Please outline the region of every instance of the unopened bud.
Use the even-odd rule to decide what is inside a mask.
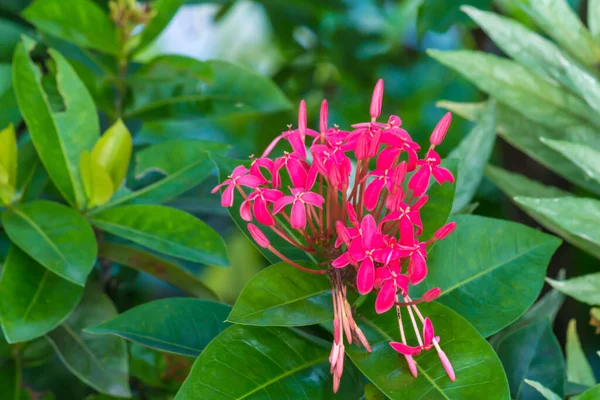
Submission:
[[[383,79],[379,79],[375,87],[373,92],[372,99],[370,107],[370,114],[373,119],[375,119],[379,117],[381,113],[382,103],[384,88],[384,83]]]
[[[307,119],[306,104],[304,100],[301,100],[299,108],[298,117],[298,129],[301,134],[303,134],[306,132],[307,124]]]
[[[434,300],[439,297],[441,293],[441,289],[439,288],[433,288],[424,293],[422,297],[422,300],[426,302],[430,302]]]
[[[399,116],[393,115],[391,115],[388,121],[388,125],[392,128],[396,128],[402,125],[402,122]]]
[[[430,137],[430,143],[435,146],[441,144],[444,139],[450,125],[452,118],[452,114],[449,112],[447,112],[438,123],[434,129]]]
[[[327,100],[323,100],[320,111],[320,132],[324,134],[327,130],[328,118],[328,104]]]
[[[270,246],[270,242],[268,239],[260,229],[255,225],[250,223],[248,226],[249,233],[258,245],[264,248],[268,248]]]
[[[438,240],[442,240],[455,230],[456,226],[456,222],[450,222],[437,230],[434,235]]]

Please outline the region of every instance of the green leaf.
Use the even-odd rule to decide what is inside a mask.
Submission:
[[[537,390],[545,399],[550,400],[564,400],[559,396],[538,382],[526,379],[523,381],[529,385]]]
[[[275,327],[258,327],[233,325],[220,334],[208,345],[195,362],[190,374],[177,394],[176,400],[212,400],[218,398],[265,398],[280,399],[292,396],[295,399],[317,400],[340,399],[359,399],[362,395],[362,382],[351,363],[346,363],[338,397],[332,395],[332,384],[328,360],[330,350],[323,341],[287,328]]]
[[[560,243],[559,239],[516,223],[477,216],[466,215],[453,218],[457,224],[456,230],[433,248],[428,256],[429,273],[424,282],[414,289],[415,296],[419,296],[428,289],[439,287],[443,291],[438,301],[464,316],[485,338],[498,331],[517,319],[534,303],[543,285],[543,281],[549,261]],[[488,241],[480,238],[495,238]],[[502,308],[502,313],[495,312]]]
[[[87,199],[87,206],[91,208],[97,206],[101,205],[109,201],[115,190],[113,183],[109,174],[92,156],[90,152],[85,151],[81,154],[80,167],[81,176]]]
[[[597,228],[600,221],[600,201],[589,198],[566,197],[554,198],[544,198],[540,199],[528,197],[517,196],[512,199],[521,207],[525,209],[528,213],[533,212],[542,216],[544,220],[549,222],[549,229],[556,227],[558,234],[565,232],[572,237],[578,238],[575,245],[585,242],[585,246],[580,246],[585,250],[591,251],[596,256],[600,243],[600,232]]]
[[[93,101],[86,88],[65,58],[53,49],[48,52],[56,64],[56,82],[66,110],[58,112],[54,111],[42,86],[42,77],[39,69],[30,58],[29,52],[33,50],[36,43],[26,38],[16,48],[13,63],[13,84],[20,108],[40,158],[57,189],[71,205],[83,208],[85,201],[85,195],[79,172],[79,163],[82,152],[91,150],[99,135],[98,118]]]
[[[10,124],[17,125],[22,121],[21,116],[13,88],[12,79],[12,68],[10,64],[0,64],[0,127],[4,127]],[[3,21],[0,18],[0,30],[5,36],[6,32],[2,24]],[[0,41],[0,47],[3,45]],[[12,56],[12,50],[11,52],[11,58]]]
[[[37,0],[21,13],[24,18],[42,32],[62,39],[81,47],[94,49],[113,54],[117,53],[119,49],[117,31],[115,26],[106,12],[93,1],[89,0],[70,0],[67,8],[61,0]]]
[[[557,394],[562,398],[564,391],[565,380],[564,361],[560,346],[552,331],[549,320],[543,320],[536,323],[527,325],[510,333],[500,340],[495,349],[506,371],[512,397],[516,400],[540,399],[538,392],[533,388],[525,384],[524,379],[532,380],[538,382]]]
[[[597,273],[589,274],[563,281],[557,281],[546,277],[547,281],[551,286],[565,294],[587,304],[594,306],[600,305],[600,272]]]
[[[584,98],[592,108],[600,112],[600,84],[594,76],[570,57],[562,52],[555,44],[530,30],[516,21],[488,12],[483,12],[471,7],[463,7],[464,11],[475,20],[502,50],[521,64],[536,72],[546,76],[561,83]]]
[[[291,104],[280,89],[269,79],[251,70],[219,60],[202,61],[180,56],[161,56],[148,63],[132,77],[133,90],[136,94],[135,99],[124,115],[128,118],[137,118],[145,120],[153,120],[194,117],[201,115],[213,117],[238,114],[269,113],[290,109]],[[174,81],[154,80],[151,75],[147,80],[147,74],[158,68],[173,68],[173,73],[179,76],[197,75],[197,71],[202,71],[204,76],[213,76],[209,82],[199,82],[199,76],[192,79],[179,79]]]
[[[7,184],[14,188],[16,186],[17,176],[18,155],[16,137],[13,125],[12,124],[0,131],[0,154],[2,154],[2,158],[0,158],[0,167],[6,171],[7,174],[5,182],[0,176],[0,183]]]
[[[419,33],[422,34],[429,30],[433,30],[437,32],[446,32],[454,23],[463,23],[468,22],[466,18],[460,12],[460,6],[464,4],[469,4],[481,8],[486,8],[491,7],[493,0],[447,0],[443,1],[429,0],[421,0],[420,3],[417,25]]]
[[[87,328],[86,332],[101,335],[115,335],[158,350],[193,357],[197,357],[213,338],[230,325],[225,320],[231,308],[226,305],[198,299],[186,298],[171,298],[153,301],[136,307],[116,317],[103,323]]]
[[[427,238],[432,237],[437,230],[447,222],[452,210],[453,204],[455,197],[455,192],[458,186],[459,175],[459,160],[451,159],[446,159],[442,161],[442,166],[448,169],[453,175],[457,181],[453,184],[448,181],[440,185],[435,182],[432,183],[428,191],[429,199],[421,210],[421,218],[424,229],[421,237]]]
[[[7,400],[23,400],[20,395],[21,377],[19,369],[21,367],[13,360],[9,359],[0,363],[0,386],[3,391],[3,398]]]
[[[214,300],[219,300],[218,295],[195,276],[177,264],[136,248],[121,244],[108,242],[105,241],[99,245],[99,257],[106,259],[151,275],[182,290],[196,297]]]
[[[4,265],[0,287],[0,322],[5,336],[10,343],[23,342],[37,338],[52,330],[64,320],[76,306],[84,292],[82,288],[61,278],[39,264],[18,248],[13,246]]]
[[[461,160],[459,165],[455,196],[452,211],[455,212],[460,210],[467,206],[474,196],[479,185],[483,179],[484,167],[491,154],[496,136],[495,105],[495,101],[490,101],[487,106],[477,124],[473,129],[449,155],[448,158],[456,158]]]
[[[131,397],[128,379],[128,355],[125,341],[118,337],[93,335],[84,331],[86,327],[104,322],[117,316],[117,312],[111,301],[105,294],[90,286],[86,290],[80,304],[65,322],[46,336],[54,348],[58,356],[66,367],[83,382],[102,393],[119,397]]]
[[[31,201],[38,198],[41,193],[44,189],[48,182],[48,176],[41,163],[35,149],[30,136],[26,135],[21,138],[18,149],[17,186],[16,184],[18,201]]]
[[[105,132],[95,145],[91,154],[93,160],[105,170],[109,175],[115,190],[121,185],[126,176],[129,165],[132,149],[132,139],[128,129],[120,119],[119,119]]]
[[[600,183],[600,152],[593,149],[588,146],[576,143],[572,143],[567,141],[560,141],[543,138],[539,139],[545,144],[563,155],[584,171],[588,177]]]
[[[567,330],[566,355],[566,368],[568,381],[590,387],[596,385],[596,380],[592,369],[587,360],[577,333],[576,319],[570,319]]]
[[[195,262],[227,266],[228,262],[224,241],[214,230],[198,218],[179,210],[163,206],[153,205],[126,205],[111,208],[93,216],[91,220],[92,224],[105,231],[132,241],[162,253]]]
[[[518,0],[520,6],[534,21],[539,27],[559,44],[570,52],[582,62],[589,66],[594,66],[600,59],[600,49],[594,42],[590,33],[583,24],[578,16],[565,0]]]
[[[568,93],[548,80],[538,76],[526,68],[516,63],[492,54],[464,50],[458,51],[446,51],[428,50],[428,54],[441,63],[457,71],[477,87],[493,96],[516,111],[526,115],[530,119],[548,127],[557,129],[590,123],[600,127],[600,117],[587,104],[577,97]]]
[[[559,130],[548,128],[532,122],[520,114],[509,109],[505,106],[497,104],[497,118],[498,132],[507,142],[547,168],[566,179],[595,193],[600,195],[600,186],[597,182],[591,181],[585,173],[568,159],[541,142],[540,137],[551,139],[579,141],[575,138],[584,135],[596,136],[595,131],[587,128],[581,129],[581,126],[567,127]],[[453,103],[444,101],[437,104],[471,120],[478,120],[485,103]]]
[[[453,311],[437,303],[419,304],[419,309],[423,315],[430,318],[435,328],[435,333],[440,336],[440,346],[450,360],[456,372],[456,382],[450,382],[434,350],[416,357],[419,378],[414,378],[410,373],[405,359],[389,346],[389,341],[400,341],[397,313],[376,314],[372,298],[359,309],[356,321],[365,334],[373,350],[372,354],[355,346],[346,346],[346,352],[363,374],[391,399],[417,399],[421,398],[442,399],[480,399],[481,391],[484,387],[488,395],[487,400],[509,399],[508,387],[502,367],[492,348],[469,323]],[[409,342],[415,342],[412,325],[404,308],[403,321],[404,328],[408,335]]]
[[[138,52],[146,47],[155,40],[158,36],[166,27],[175,15],[179,8],[184,4],[185,0],[156,0],[151,6],[151,8],[156,14],[144,29],[140,35],[139,43],[135,51]]]
[[[299,326],[316,324],[331,320],[333,316],[333,309],[331,293],[331,285],[327,277],[303,272],[285,263],[277,263],[263,270],[254,276],[241,293],[227,320],[237,324],[264,326]],[[304,265],[310,268],[309,264]]]
[[[576,399],[579,400],[595,400],[599,398],[600,396],[600,385],[598,385],[586,391],[580,396]]]
[[[599,0],[588,0],[588,7],[587,11],[588,17],[588,27],[592,36],[597,44],[600,44],[600,4]]]
[[[94,232],[88,223],[78,212],[58,203],[41,200],[24,204],[5,211],[2,215],[2,222],[8,236],[18,247],[39,263],[59,276],[80,286],[84,286],[87,278],[95,263],[97,252],[97,246]]]

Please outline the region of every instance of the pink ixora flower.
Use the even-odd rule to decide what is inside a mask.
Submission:
[[[425,283],[428,272],[427,251],[436,241],[446,239],[454,230],[457,224],[452,222],[440,227],[428,227],[427,232],[437,228],[434,235],[425,237],[422,214],[427,208],[429,198],[427,193],[431,185],[455,182],[451,172],[441,166],[441,159],[435,149],[445,138],[451,122],[451,115],[446,113],[430,135],[430,145],[423,157],[419,159],[420,146],[414,142],[398,116],[391,115],[385,123],[376,120],[382,115],[384,84],[380,79],[374,88],[366,122],[356,124],[348,131],[329,125],[327,100],[321,103],[318,133],[308,127],[305,101],[300,102],[297,128],[291,126],[273,140],[259,158],[251,157],[248,167],[239,165],[227,179],[212,191],[222,190],[222,206],[233,207],[235,191],[241,198],[239,204],[240,215],[247,223],[248,233],[257,244],[290,265],[307,273],[327,275],[331,283],[333,307],[333,343],[329,359],[333,381],[334,392],[338,390],[344,367],[345,343],[361,345],[370,353],[369,342],[354,318],[354,311],[348,299],[348,290],[365,295],[374,292],[376,313],[394,312],[398,319],[399,333],[389,345],[404,357],[412,374],[418,377],[417,358],[423,352],[436,351],[450,379],[455,380],[453,368],[434,332],[434,321],[422,314],[418,304],[432,301],[442,294],[439,288],[431,288],[415,301],[409,297],[409,287]],[[290,259],[289,246],[304,250],[324,268],[312,270]],[[405,329],[414,329],[416,342],[409,344]],[[278,249],[273,238],[285,241],[288,245]],[[282,151],[276,156],[271,156],[280,146]]]

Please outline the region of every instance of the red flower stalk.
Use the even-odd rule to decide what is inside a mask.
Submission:
[[[450,362],[439,346],[440,338],[435,336],[432,321],[421,314],[417,304],[433,301],[440,295],[440,288],[429,289],[420,299],[413,300],[408,296],[409,286],[419,284],[427,277],[427,250],[435,241],[444,239],[455,229],[454,222],[439,228],[432,237],[422,237],[421,209],[428,201],[427,191],[432,183],[455,182],[452,173],[440,166],[441,160],[434,148],[443,141],[451,121],[451,114],[446,114],[435,128],[430,138],[431,145],[423,159],[418,158],[419,147],[405,130],[399,117],[391,116],[386,123],[376,122],[381,114],[384,83],[379,79],[373,93],[369,113],[370,121],[352,125],[353,131],[343,131],[336,126],[328,127],[328,105],[326,99],[322,102],[318,132],[307,128],[306,103],[300,102],[298,128],[288,130],[277,136],[260,157],[252,160],[250,168],[239,166],[215,191],[223,186],[222,205],[228,207],[233,206],[235,190],[244,198],[240,207],[241,217],[247,221],[249,233],[259,246],[267,249],[287,263],[307,273],[328,274],[331,283],[334,314],[334,339],[330,356],[331,372],[334,378],[334,392],[338,389],[343,370],[345,351],[344,342],[362,344],[370,353],[371,349],[365,336],[354,320],[352,307],[347,299],[348,286],[365,295],[373,291],[377,293],[375,307],[376,313],[384,313],[395,307],[399,324],[400,342],[390,342],[391,347],[406,358],[411,373],[417,378],[418,372],[414,357],[424,351],[435,349],[451,380],[456,379]],[[277,249],[254,221],[292,245],[308,253],[328,267],[324,269],[310,269],[300,265],[283,254],[284,249]],[[405,307],[418,343],[408,344],[401,319]],[[268,158],[277,146],[287,141],[289,148],[280,157]],[[306,136],[313,138],[307,151]]]

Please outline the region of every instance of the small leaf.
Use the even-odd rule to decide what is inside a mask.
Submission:
[[[577,300],[593,306],[597,306],[600,305],[600,272],[578,277],[563,281],[557,281],[549,278],[545,278],[549,284],[556,289]]]
[[[495,101],[490,101],[486,107],[477,124],[473,129],[449,155],[448,158],[455,158],[460,159],[459,169],[459,173],[456,184],[456,192],[452,209],[453,212],[459,211],[468,205],[474,196],[479,185],[483,179],[484,167],[491,154],[496,136],[495,105]]]
[[[48,34],[73,43],[79,47],[90,48],[113,54],[118,53],[118,40],[116,28],[106,12],[92,0],[70,0],[67,8],[61,0],[37,0],[21,13],[23,17],[41,31]]]
[[[564,400],[559,396],[538,382],[526,379],[523,381],[529,385],[537,390],[545,399],[550,400]]]
[[[17,174],[18,155],[16,137],[13,125],[12,124],[0,131],[0,153],[2,156],[0,159],[0,167],[5,171],[7,175],[4,181],[0,175],[0,183],[9,185],[16,188]]]
[[[39,200],[34,202],[23,204],[5,211],[2,215],[3,226],[8,236],[18,247],[43,266],[65,279],[83,287],[87,277],[95,263],[97,252],[97,245],[93,230],[84,218],[77,212],[61,204],[43,200]]]
[[[56,65],[56,84],[65,107],[64,111],[56,112],[49,103],[47,94],[42,85],[42,77],[39,67],[35,65],[29,54],[36,43],[26,38],[16,48],[13,63],[13,84],[20,108],[39,156],[55,186],[69,204],[82,209],[85,202],[85,195],[79,172],[79,163],[82,152],[91,150],[99,135],[98,116],[91,96],[67,60],[55,50],[50,50],[49,54]],[[46,2],[39,1],[35,4],[43,4]]]
[[[131,397],[128,379],[128,357],[126,343],[120,337],[92,335],[83,331],[86,327],[104,322],[117,316],[117,312],[111,301],[105,294],[90,286],[86,290],[80,304],[65,322],[46,336],[54,348],[59,358],[68,369],[83,382],[102,393],[119,397]]]
[[[185,2],[185,0],[156,0],[151,6],[152,11],[156,13],[155,15],[144,29],[140,35],[140,41],[135,51],[138,52],[146,47],[154,41],[162,31],[163,31],[179,9]]]
[[[411,297],[419,296],[429,289],[440,287],[443,291],[438,301],[463,315],[485,338],[510,324],[525,312],[535,301],[543,285],[543,281],[549,261],[560,243],[559,239],[516,223],[477,216],[466,215],[453,217],[457,225],[456,230],[433,248],[428,256],[429,273],[424,282],[411,291]],[[503,309],[502,313],[494,312],[499,307]],[[492,242],[481,238],[495,238]]]
[[[86,332],[99,335],[115,335],[158,350],[193,357],[197,357],[213,338],[230,325],[225,320],[231,308],[226,305],[198,299],[184,298],[169,298],[154,301],[140,305],[112,319],[98,325],[87,327]]]
[[[179,210],[173,208],[155,205],[126,205],[111,208],[93,216],[91,220],[92,224],[105,231],[132,241],[157,251],[176,257],[195,262],[227,266],[228,264],[224,241],[215,231],[198,218]]]
[[[590,387],[596,385],[596,380],[592,369],[587,360],[577,333],[576,319],[570,319],[567,331],[566,358],[567,377],[568,381]]]
[[[56,327],[66,318],[78,303],[83,293],[82,288],[61,278],[39,264],[18,248],[13,246],[4,264],[0,286],[0,320],[5,337],[11,343],[28,341],[42,336]]]
[[[99,246],[99,257],[106,259],[151,275],[182,290],[183,290],[196,297],[214,300],[219,300],[218,295],[195,276],[180,266],[170,261],[166,260],[137,248],[121,244],[104,241]]]
[[[560,153],[570,160],[576,165],[580,167],[586,174],[590,178],[600,183],[600,152],[595,150],[588,146],[576,143],[572,143],[567,141],[560,141],[543,138],[539,138],[543,143]]]
[[[95,145],[91,154],[92,159],[108,173],[112,181],[113,186],[115,190],[119,187],[125,178],[129,165],[132,149],[132,138],[127,128],[120,118],[105,132]]]
[[[328,279],[324,276],[309,274],[282,262],[273,265],[256,274],[243,290],[227,320],[236,324],[266,326],[299,326],[316,324],[331,320],[333,316],[331,285]],[[306,266],[310,268],[307,262]]]
[[[81,154],[80,167],[81,176],[87,199],[87,207],[92,208],[101,205],[109,201],[113,194],[115,189],[111,178],[107,172],[97,161],[93,159],[91,153],[86,151]]]

